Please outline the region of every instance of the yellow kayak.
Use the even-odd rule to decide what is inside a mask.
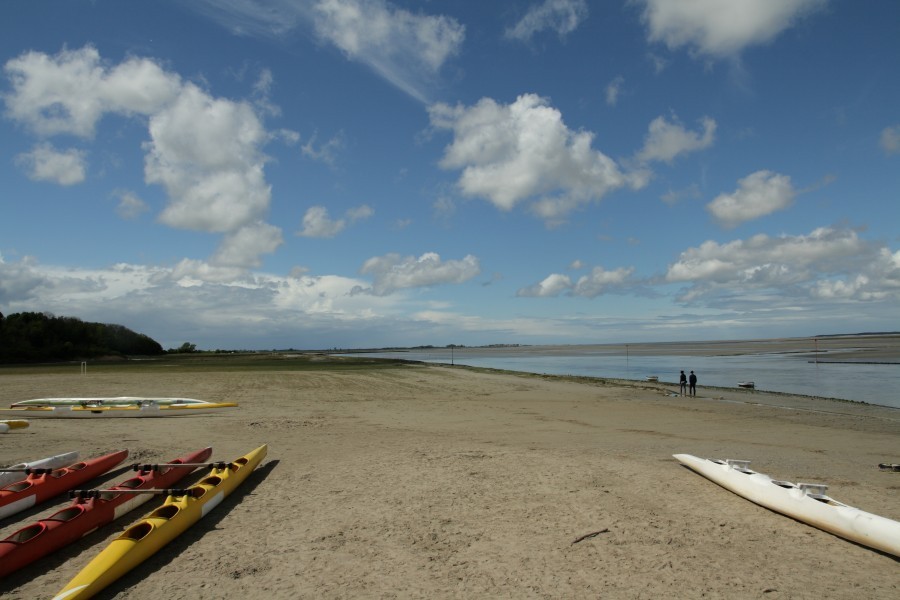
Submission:
[[[90,598],[148,558],[195,523],[216,506],[242,482],[249,476],[267,454],[267,445],[263,445],[221,468],[216,464],[204,479],[183,491],[183,495],[170,494],[163,505],[146,515],[142,520],[128,528],[102,551],[55,596],[53,600],[66,600]]]
[[[0,432],[4,433],[10,430],[29,428],[29,420],[0,420]]]

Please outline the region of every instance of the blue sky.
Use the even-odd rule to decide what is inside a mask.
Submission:
[[[797,336],[899,329],[900,302],[900,3],[890,0],[664,0],[588,1],[346,0],[42,1],[9,0],[0,4],[0,182],[0,313],[36,311],[124,325],[174,348],[187,340],[203,348],[318,348],[434,344],[599,343]]]

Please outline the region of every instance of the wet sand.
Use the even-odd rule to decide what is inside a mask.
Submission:
[[[900,521],[900,474],[879,471],[879,462],[900,462],[900,410],[786,395],[700,387],[698,399],[673,397],[674,386],[507,374],[439,366],[409,365],[400,367],[350,371],[180,371],[177,366],[154,372],[93,372],[86,374],[0,373],[0,402],[51,396],[181,396],[241,404],[219,415],[158,419],[32,420],[30,428],[0,435],[0,465],[76,449],[87,457],[127,447],[135,460],[158,462],[209,444],[216,460],[230,460],[263,443],[269,443],[269,457],[238,491],[190,531],[109,588],[101,598],[277,598],[900,598],[899,561],[758,507],[678,465],[672,453],[751,460],[754,469],[783,480],[827,482],[836,500]],[[50,598],[114,536],[153,507],[152,503],[0,582],[0,594],[9,599]],[[70,502],[62,498],[0,522],[2,537]],[[123,481],[130,473],[119,468],[104,483]]]

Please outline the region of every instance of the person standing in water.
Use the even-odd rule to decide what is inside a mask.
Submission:
[[[689,382],[689,388],[690,396],[696,397],[696,389],[697,377],[692,369],[690,373]]]
[[[687,378],[684,371],[681,369],[680,376],[680,392],[681,396],[685,396],[687,391]]]

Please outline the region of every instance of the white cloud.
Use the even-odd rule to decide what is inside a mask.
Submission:
[[[620,268],[610,271],[607,270],[602,267],[598,266],[593,268],[590,274],[580,277],[576,284],[573,293],[578,296],[582,296],[592,298],[614,290],[619,289],[628,284],[634,271],[633,267],[625,268]]]
[[[317,134],[313,134],[309,141],[300,148],[303,155],[313,160],[322,162],[333,167],[337,161],[337,155],[343,148],[345,144],[342,131],[317,147],[315,145]]]
[[[653,120],[649,125],[643,148],[637,153],[637,158],[642,161],[661,161],[670,163],[680,155],[710,147],[714,141],[717,125],[714,119],[707,117],[701,118],[702,133],[688,131],[675,117],[671,123],[661,116]]]
[[[368,259],[363,265],[360,272],[374,277],[371,293],[377,296],[385,296],[404,289],[465,282],[480,274],[479,260],[470,254],[460,260],[442,261],[438,254],[429,252],[417,257],[392,254]]]
[[[12,84],[12,91],[4,95],[8,116],[43,136],[63,134],[92,137],[100,119],[107,113],[146,117],[150,139],[145,144],[145,183],[163,185],[170,201],[158,218],[171,227],[232,234],[223,244],[231,262],[255,265],[259,256],[236,257],[234,248],[265,248],[265,245],[237,243],[241,229],[258,223],[268,211],[271,191],[262,170],[267,159],[261,149],[271,138],[251,103],[212,97],[192,83],[183,83],[179,75],[167,72],[152,60],[132,57],[117,65],[106,64],[92,45],[76,50],[64,50],[54,56],[31,51],[7,62],[4,68]],[[39,152],[20,158],[37,175],[63,183],[74,183],[84,179],[84,155],[76,151],[57,153],[49,146],[38,146]],[[143,207],[130,196],[118,208],[128,214]],[[264,71],[256,87],[257,94],[271,87],[271,73]]]
[[[212,97],[192,84],[186,84],[174,102],[151,117],[149,124],[151,140],[145,144],[145,179],[148,184],[161,184],[166,190],[171,201],[160,217],[161,221],[173,227],[214,232],[229,232],[259,220],[269,207],[270,187],[265,180],[263,169],[266,158],[260,151],[260,146],[267,141],[266,131],[250,105]]]
[[[332,220],[329,216],[327,208],[323,206],[315,206],[308,208],[303,218],[302,228],[297,234],[304,237],[319,238],[330,238],[335,236],[346,227],[346,221],[342,219]]]
[[[588,275],[581,276],[574,284],[568,275],[553,273],[540,282],[517,291],[516,295],[520,297],[556,297],[563,293],[567,293],[574,296],[593,298],[611,292],[620,292],[639,282],[632,279],[634,268],[632,267],[607,270],[600,266],[595,266]],[[579,268],[583,267],[579,260],[572,264],[572,268]]]
[[[86,177],[86,154],[83,150],[71,149],[60,151],[48,143],[42,143],[35,146],[30,152],[17,155],[15,161],[16,165],[25,170],[29,178],[35,181],[47,181],[66,186],[82,183]]]
[[[525,14],[514,26],[507,28],[504,34],[506,38],[524,41],[528,41],[536,34],[546,30],[554,31],[562,38],[576,29],[588,16],[588,6],[586,0],[545,0],[540,4],[533,4]]]
[[[127,190],[117,190],[112,193],[119,201],[116,207],[117,214],[122,218],[128,220],[132,220],[137,218],[143,213],[150,209],[146,203],[137,196],[134,192]]]
[[[683,252],[677,261],[669,266],[665,279],[671,283],[690,283],[680,300],[687,302],[701,301],[712,302],[721,297],[730,297],[733,304],[752,301],[753,293],[760,294],[767,290],[779,290],[778,295],[757,295],[769,302],[809,303],[810,298],[851,298],[855,300],[877,300],[892,297],[900,300],[900,253],[892,253],[886,247],[860,239],[855,230],[819,228],[807,235],[771,237],[763,234],[722,244],[710,240]]]
[[[548,276],[540,282],[517,291],[516,295],[520,297],[556,297],[572,288],[572,282],[570,277],[566,275],[553,273]]]
[[[12,84],[12,92],[4,95],[8,117],[27,125],[40,135],[47,136],[66,133],[84,137],[92,137],[98,120],[107,112],[148,115],[158,110],[176,96],[181,86],[179,76],[164,71],[151,60],[132,58],[111,69],[101,62],[98,51],[90,45],[77,50],[64,50],[54,56],[36,52],[27,52],[5,63],[5,70]]]
[[[633,0],[643,6],[642,18],[648,29],[648,41],[665,43],[669,49],[674,50],[685,46],[700,54],[718,58],[736,57],[747,47],[766,43],[772,40],[799,20],[825,6],[828,0]]]
[[[371,217],[374,213],[373,209],[365,204],[346,211],[346,218],[334,220],[330,218],[327,208],[323,206],[315,206],[308,208],[303,218],[302,229],[296,234],[303,237],[320,238],[330,238],[335,236],[351,223]]]
[[[362,62],[403,91],[425,103],[426,84],[441,68],[448,59],[458,53],[465,37],[465,27],[451,17],[414,14],[383,0],[319,0],[313,7],[313,22],[317,35],[343,51],[350,59]]]
[[[248,268],[257,268],[261,266],[260,255],[273,253],[283,242],[282,232],[280,228],[261,221],[253,224],[246,225],[235,231],[228,233],[211,259],[210,263],[217,266]]]
[[[607,86],[605,91],[606,95],[606,103],[610,106],[616,106],[621,92],[621,87],[624,82],[624,78],[621,76],[616,76]]]
[[[888,154],[900,153],[900,125],[891,127],[887,127],[881,132],[880,139],[880,144],[883,150]]]
[[[707,207],[717,221],[726,227],[733,227],[747,221],[755,219],[789,207],[792,203],[796,194],[789,177],[766,170],[760,170],[738,181],[738,189],[730,194],[722,194],[715,198]]]
[[[455,138],[446,149],[440,165],[443,169],[462,169],[458,184],[465,196],[485,198],[502,210],[509,210],[527,199],[537,200],[533,207],[540,216],[549,220],[557,219],[584,203],[599,199],[612,190],[633,183],[612,159],[591,147],[594,135],[588,132],[570,130],[563,121],[561,113],[535,94],[525,94],[509,105],[502,105],[487,97],[470,107],[435,104],[428,109],[433,128],[452,130]]]

